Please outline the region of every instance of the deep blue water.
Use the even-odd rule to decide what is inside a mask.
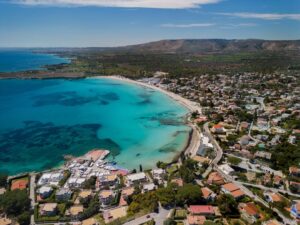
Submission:
[[[48,65],[52,65],[64,63],[68,63],[71,61],[68,59],[62,58],[55,55],[49,54],[32,53],[31,51],[19,50],[6,50],[0,49],[0,72],[18,72],[30,70],[40,70],[44,69],[43,66]]]
[[[121,165],[129,169],[138,168],[141,163],[145,169],[154,166],[157,161],[171,160],[178,152],[182,150],[188,138],[189,127],[183,124],[184,118],[188,110],[162,93],[132,84],[108,79],[90,79],[68,80],[61,79],[45,80],[13,80],[0,80],[0,170],[12,174],[27,171],[38,171],[59,165],[63,160],[64,154],[81,155],[94,148],[105,148],[111,150],[111,157]]]

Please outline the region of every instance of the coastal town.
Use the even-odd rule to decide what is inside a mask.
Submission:
[[[158,89],[185,106],[190,110],[187,122],[192,129],[189,144],[177,159],[170,162],[157,162],[155,168],[149,169],[137,168],[130,171],[107,159],[110,153],[109,149],[94,149],[80,157],[69,157],[64,165],[56,169],[35,173],[28,173],[10,177],[3,176],[0,180],[0,225],[27,224],[30,218],[30,224],[63,224],[100,225],[104,224],[149,225],[203,225],[223,224],[228,225],[261,224],[266,225],[299,224],[300,220],[300,141],[300,99],[299,74],[288,74],[274,73],[261,76],[256,73],[243,73],[230,76],[220,74],[216,75],[201,75],[194,77],[169,77],[167,73],[158,71],[151,78],[145,78],[135,81],[120,76],[108,77],[138,84],[150,88]]]

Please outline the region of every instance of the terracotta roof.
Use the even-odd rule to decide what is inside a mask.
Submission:
[[[223,184],[224,182],[223,178],[221,176],[218,172],[214,172],[210,173],[210,174],[207,180],[208,183],[219,184]]]
[[[239,190],[232,191],[231,194],[234,198],[237,198],[245,195],[245,194],[242,190],[238,189]]]
[[[253,216],[259,214],[259,210],[258,209],[254,203],[250,202],[251,203],[243,203],[242,202],[241,207],[248,215],[252,215]]]
[[[217,124],[213,126],[213,128],[218,129],[223,128],[223,126],[219,124]]]
[[[187,209],[193,214],[214,214],[214,208],[210,205],[192,205]]]
[[[239,186],[238,188],[235,184],[231,183],[226,183],[228,184],[224,184],[222,187],[228,191],[231,192],[238,190],[239,190]]]
[[[205,187],[203,188],[201,188],[202,193],[204,198],[206,199],[214,192],[209,189],[210,188]]]
[[[272,193],[268,195],[272,198],[273,203],[274,202],[281,202],[282,200],[281,194],[280,196],[278,193]]]

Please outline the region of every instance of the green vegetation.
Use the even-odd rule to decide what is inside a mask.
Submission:
[[[175,211],[174,219],[177,220],[181,220],[185,219],[187,214],[186,210],[182,209],[179,209]]]
[[[97,178],[96,176],[91,176],[90,178],[83,183],[83,189],[95,189],[95,186]]]
[[[224,215],[229,216],[239,215],[237,208],[238,204],[234,198],[230,195],[226,194],[221,194],[217,199],[217,203],[221,213]]]
[[[233,165],[237,165],[243,161],[239,158],[235,157],[228,157],[227,159],[229,163]]]
[[[8,191],[6,192],[2,195],[0,195],[0,207],[3,211],[6,214],[11,217],[17,218],[18,222],[22,225],[25,225],[30,224],[30,214],[29,216],[30,208],[30,200],[29,198],[26,190],[16,190],[12,191]]]
[[[195,176],[194,171],[195,173],[198,168],[198,166],[197,162],[191,159],[186,159],[183,163],[181,167],[179,169],[179,173],[184,182],[189,183],[194,182],[195,178]]]
[[[128,211],[129,216],[141,212],[149,213],[150,212],[157,211],[158,207],[158,199],[155,193],[156,192],[146,192],[148,193],[134,195],[131,200],[131,202],[129,206]]]
[[[62,186],[63,186],[68,179],[71,175],[70,171],[66,170],[64,172],[64,176],[62,180],[60,180],[59,185]]]

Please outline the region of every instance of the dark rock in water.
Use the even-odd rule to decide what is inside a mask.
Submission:
[[[20,171],[14,171],[17,172],[23,172],[29,170],[26,168],[34,168],[38,170],[48,169],[63,161],[63,155],[70,155],[79,156],[84,154],[91,149],[99,148],[109,149],[113,157],[119,154],[121,150],[120,146],[111,139],[100,139],[97,137],[97,133],[101,126],[100,124],[81,124],[70,126],[56,126],[51,123],[44,123],[37,121],[24,121],[24,127],[0,134],[0,171],[4,171],[6,166],[19,168]]]
[[[137,152],[136,157],[138,157],[142,154],[138,153]]]

